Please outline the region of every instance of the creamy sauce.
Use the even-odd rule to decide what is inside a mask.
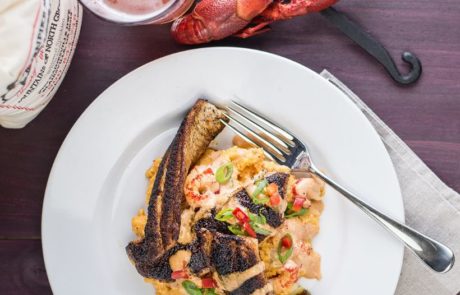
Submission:
[[[246,270],[242,272],[237,273],[233,273],[229,275],[222,277],[221,278],[222,285],[223,285],[226,290],[231,291],[235,290],[239,287],[247,280],[263,272],[265,268],[264,264],[265,263],[261,262],[257,264]]]
[[[321,279],[321,260],[320,255],[313,250],[310,243],[301,242],[301,244],[297,246],[301,249],[298,254],[293,257],[293,261],[299,266],[299,276],[301,276],[312,279]]]
[[[319,225],[313,225],[309,223],[307,224],[303,223],[300,219],[296,218],[292,218],[286,220],[281,227],[282,228],[278,231],[280,236],[288,232],[292,234],[295,241],[300,241],[311,240],[319,231]]]
[[[186,266],[189,262],[191,257],[191,252],[187,250],[179,250],[173,255],[169,258],[170,268],[171,266],[172,271],[175,271],[184,270]]]
[[[170,0],[104,0],[104,3],[108,6],[119,11],[129,14],[137,14],[135,15],[149,14],[157,10],[159,10],[166,6]]]
[[[182,244],[187,244],[192,242],[194,238],[194,236],[192,232],[192,223],[194,214],[193,210],[189,209],[185,209],[187,210],[184,210],[181,216],[181,222],[180,231],[179,235],[178,242]]]
[[[269,281],[263,288],[255,290],[251,295],[263,295],[270,294],[273,290],[273,286]]]

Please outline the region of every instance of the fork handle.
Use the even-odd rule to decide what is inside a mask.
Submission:
[[[454,264],[455,258],[451,249],[446,246],[399,222],[380,212],[373,207],[367,204],[350,191],[323,173],[312,165],[310,165],[309,171],[322,179],[372,218],[389,231],[404,242],[405,246],[411,250],[427,265],[436,272],[444,273],[450,270]]]

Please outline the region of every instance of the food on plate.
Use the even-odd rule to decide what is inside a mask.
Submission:
[[[223,128],[221,120],[225,120],[223,113],[211,104],[199,99],[186,117],[172,143],[162,159],[156,159],[146,174],[149,181],[147,196],[148,210],[140,209],[132,219],[132,229],[138,238],[127,246],[127,254],[146,281],[154,285],[158,294],[305,294],[297,282],[299,278],[320,279],[320,257],[312,247],[311,241],[319,231],[319,218],[323,207],[324,183],[314,176],[298,179],[291,175],[288,167],[280,165],[266,159],[262,149],[246,145],[234,146],[224,150],[213,150],[208,147],[210,142]],[[234,143],[242,143],[235,138]]]

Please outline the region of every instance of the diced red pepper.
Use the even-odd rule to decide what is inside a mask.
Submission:
[[[290,249],[292,246],[292,241],[288,236],[284,236],[281,240],[282,247],[287,248],[285,249]]]
[[[273,206],[278,206],[280,204],[281,200],[281,196],[277,193],[270,196],[270,205]]]
[[[171,278],[175,280],[178,279],[188,278],[188,275],[186,271],[184,270],[180,270],[172,272]]]
[[[211,168],[207,168],[207,169],[203,171],[203,174],[214,174],[213,170]]]
[[[249,217],[241,209],[237,207],[232,212],[232,213],[239,222],[243,224],[248,222],[249,221]]]
[[[217,284],[213,278],[202,278],[202,288],[216,288],[217,286]]]
[[[257,238],[256,232],[252,229],[251,225],[247,222],[246,221],[243,225],[243,229],[248,233],[248,235],[254,238]]]
[[[302,209],[304,201],[306,201],[302,198],[298,197],[297,196],[294,200],[293,204],[292,209],[294,212],[297,212]]]
[[[281,263],[285,264],[286,263],[293,252],[293,246],[292,237],[289,233],[284,235],[281,239],[278,244],[277,251],[278,257]],[[288,246],[290,247],[285,247]]]

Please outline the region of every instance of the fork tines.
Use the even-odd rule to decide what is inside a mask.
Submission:
[[[285,163],[287,158],[292,152],[291,150],[296,146],[293,136],[269,120],[258,114],[254,111],[234,101],[232,101],[230,106],[226,107],[226,116],[230,121],[228,123],[221,119],[221,122],[246,141],[251,144],[263,148],[264,152],[267,157],[276,161],[281,164]]]

